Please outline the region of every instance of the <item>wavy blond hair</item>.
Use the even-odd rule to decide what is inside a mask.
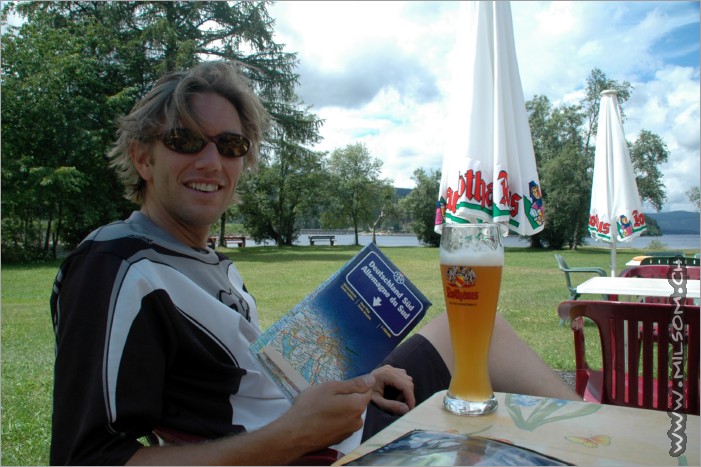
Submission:
[[[137,171],[130,156],[130,152],[134,144],[144,144],[158,138],[165,132],[176,127],[188,127],[202,136],[203,132],[199,124],[194,118],[190,103],[191,97],[196,94],[213,93],[222,96],[232,103],[239,115],[242,125],[243,134],[251,140],[251,147],[244,159],[244,169],[253,170],[257,168],[258,154],[261,140],[269,122],[269,117],[259,98],[253,91],[248,81],[241,72],[239,64],[222,61],[212,61],[199,64],[188,70],[169,73],[158,80],[153,89],[137,102],[129,114],[118,119],[117,139],[107,156],[125,188],[125,197],[131,201],[141,205],[144,201],[146,184]],[[232,202],[240,201],[236,193]]]

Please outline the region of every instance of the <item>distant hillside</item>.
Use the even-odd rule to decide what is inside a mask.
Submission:
[[[412,190],[411,188],[399,188],[395,187],[395,188],[397,195],[398,198],[401,199],[408,195]]]
[[[652,218],[656,221],[664,235],[686,234],[691,235],[700,235],[700,212],[674,211],[672,212],[648,213],[644,213],[645,216]]]

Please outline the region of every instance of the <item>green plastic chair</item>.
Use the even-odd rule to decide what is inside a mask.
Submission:
[[[581,294],[577,293],[576,285],[573,284],[570,274],[580,273],[595,274],[604,277],[608,276],[606,272],[603,268],[595,267],[581,267],[573,268],[569,266],[561,255],[555,254],[555,258],[558,264],[559,269],[565,274],[565,278],[566,284],[569,294],[568,300],[576,300]],[[564,319],[560,319],[560,326],[564,325],[565,321]]]

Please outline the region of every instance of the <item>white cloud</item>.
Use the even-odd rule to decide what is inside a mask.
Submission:
[[[699,185],[699,177],[701,172],[700,151],[699,70],[686,67],[668,66],[658,71],[652,80],[641,83],[634,83],[635,89],[631,100],[626,107],[628,118],[624,126],[627,138],[633,142],[643,128],[659,135],[666,142],[670,154],[668,162],[660,166],[664,174],[663,180],[669,196],[663,210],[692,210],[686,194],[692,186]]]
[[[316,149],[329,150],[358,142],[366,144],[372,155],[383,160],[384,176],[395,180],[397,186],[412,187],[411,175],[416,168],[440,169],[445,128],[447,58],[456,36],[458,3],[452,2],[279,2],[269,8],[275,21],[276,40],[300,58],[300,96],[325,122],[321,132],[325,139]],[[680,2],[527,2],[511,2],[520,75],[526,101],[536,95],[546,95],[554,104],[579,102],[586,86],[586,80],[593,68],[599,68],[611,79],[630,82],[634,87],[631,100],[624,105],[628,119],[623,126],[628,139],[634,141],[641,129],[647,129],[663,137],[670,152],[669,162],[662,166],[668,198],[663,210],[694,209],[685,194],[692,185],[699,185],[699,3]]]

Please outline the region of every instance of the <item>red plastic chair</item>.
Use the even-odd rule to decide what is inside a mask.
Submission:
[[[574,338],[576,369],[576,390],[586,401],[699,415],[699,306],[639,303],[630,302],[588,301],[567,301],[560,304],[558,314],[569,315]],[[601,369],[594,369],[589,366],[586,356],[584,332],[584,317],[591,319],[598,327],[601,344],[603,365]],[[683,374],[683,387],[674,386],[669,375]],[[655,325],[671,330],[654,336]],[[675,353],[684,348],[685,361],[678,361]],[[684,395],[683,404],[679,405],[679,393]]]

